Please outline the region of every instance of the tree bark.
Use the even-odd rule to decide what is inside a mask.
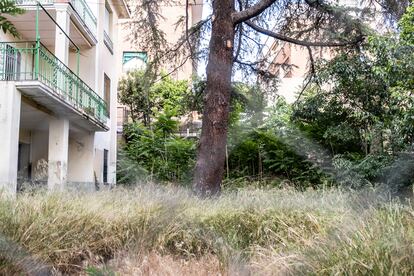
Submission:
[[[204,106],[202,128],[195,169],[193,187],[197,194],[204,196],[211,196],[219,193],[224,172],[225,156],[226,155],[225,148],[227,140],[227,134],[229,111],[231,88],[231,81],[233,61],[233,49],[235,34],[235,29],[231,15],[234,11],[234,0],[215,0],[213,3],[213,14],[212,31],[209,49],[209,56],[207,68],[207,80],[204,101]]]

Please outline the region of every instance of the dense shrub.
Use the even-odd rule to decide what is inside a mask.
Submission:
[[[118,183],[134,183],[137,181],[145,179],[181,183],[187,183],[190,178],[194,161],[195,151],[195,141],[179,137],[175,133],[178,129],[178,122],[172,119],[173,112],[164,114],[159,114],[152,129],[143,126],[138,123],[132,123],[125,126],[124,131],[126,142],[122,151],[118,165]]]
[[[291,180],[298,188],[305,188],[309,186],[317,186],[323,183],[322,178],[325,177],[322,172],[313,166],[305,157],[300,155],[282,139],[276,135],[273,131],[255,129],[243,138],[241,142],[233,147],[229,156],[230,176],[238,178],[246,175],[258,178],[270,177],[272,176]]]

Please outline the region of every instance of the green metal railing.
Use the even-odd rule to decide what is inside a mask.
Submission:
[[[95,16],[91,10],[89,6],[85,1],[86,0],[71,0],[70,2],[85,24],[96,38],[97,30],[97,20]]]
[[[105,101],[100,97],[85,83],[62,62],[55,56],[44,46],[38,42],[14,42],[10,43],[4,42],[0,42],[0,81],[31,81],[36,80],[40,81],[52,89],[56,95],[76,108],[104,123],[106,122],[108,114]]]

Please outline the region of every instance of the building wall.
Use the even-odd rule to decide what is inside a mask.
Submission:
[[[186,17],[185,4],[185,0],[180,0],[178,3],[172,6],[164,6],[160,12],[164,19],[161,19],[159,24],[160,30],[164,32],[167,43],[174,45],[185,33],[185,21],[177,25],[178,21]],[[128,25],[132,19],[124,19],[119,21],[120,25],[119,31],[120,55],[117,59],[122,60],[122,53],[125,51],[146,51],[146,49],[140,49],[130,41],[132,29]],[[189,19],[189,27],[190,27],[199,22],[202,18],[203,0],[196,0],[194,1],[190,1],[190,6],[188,11]],[[191,61],[189,60],[178,70],[172,74],[172,77],[178,80],[183,79],[191,79],[192,75],[196,73],[195,69]],[[174,68],[175,64],[167,64],[165,70],[168,71]],[[131,1],[132,5],[133,1]]]
[[[103,30],[105,7],[102,1],[87,0],[95,14],[97,18],[97,45],[92,47],[82,47],[80,56],[79,77],[102,98],[104,98],[104,72],[111,80],[109,119],[107,125],[110,131],[92,132],[69,123],[68,142],[68,153],[67,178],[68,182],[92,183],[96,180],[102,183],[103,179],[103,151],[108,150],[108,183],[116,183],[116,138],[117,85],[120,68],[118,42],[118,14],[121,8],[122,0],[109,0],[108,3],[112,11],[112,27],[111,36],[114,47],[114,54],[110,53],[103,41],[104,37]],[[0,161],[0,185],[13,190],[14,180],[17,173],[17,150],[19,142],[30,145],[30,160],[32,177],[36,177],[36,165],[41,160],[49,160],[49,121],[64,119],[51,114],[45,115],[45,109],[35,104],[30,109],[36,117],[44,119],[36,121],[26,115],[23,123],[19,116],[21,107],[26,108],[21,101],[21,93],[14,87],[14,81],[0,81],[0,87],[3,94],[0,106],[0,126],[5,130],[1,139],[3,145],[8,150]],[[75,74],[77,70],[77,56],[73,50],[68,50],[68,61],[67,65]],[[0,32],[0,41],[19,41],[10,35]],[[53,54],[54,50],[53,46],[48,48]],[[20,41],[26,41],[26,37],[22,37]],[[33,18],[33,32],[35,31]],[[6,183],[12,181],[11,185]]]
[[[110,8],[112,11],[112,24],[111,37],[114,47],[114,51],[112,54],[103,42],[104,38],[104,24],[105,5],[99,5],[98,36],[98,53],[96,65],[96,77],[97,81],[96,86],[97,91],[101,91],[101,97],[103,97],[104,85],[104,73],[110,78],[111,82],[110,86],[111,90],[110,95],[110,116],[109,121],[110,131],[105,133],[100,132],[96,133],[95,140],[95,147],[98,152],[103,152],[105,149],[109,151],[109,157],[108,180],[111,184],[116,182],[117,139],[116,135],[117,115],[117,94],[119,65],[120,65],[117,59],[119,51],[118,45],[119,45],[118,39],[119,21],[116,11],[118,2],[108,1]],[[103,167],[103,156],[97,155],[96,165],[97,164],[101,163]],[[102,169],[97,174],[98,180],[102,181],[103,178]]]
[[[173,45],[185,34],[185,21],[178,25],[176,23],[186,17],[185,2],[187,1],[181,0],[172,6],[164,6],[161,11],[161,15],[165,19],[161,19],[159,27],[161,31],[163,31],[168,44]],[[120,46],[117,56],[118,68],[122,68],[118,72],[118,80],[122,78],[125,74],[122,69],[123,52],[147,52],[146,49],[142,49],[129,40],[131,39],[133,30],[130,25],[131,20],[133,20],[133,11],[132,13],[132,19],[119,19],[118,38],[118,42]],[[182,67],[172,73],[170,76],[177,80],[191,80],[193,75],[196,74],[196,64],[193,64],[191,60],[188,60]],[[203,4],[203,0],[190,1],[190,6],[188,10],[189,21],[189,28],[199,22],[202,18]],[[123,125],[127,120],[128,112],[126,107],[119,103],[117,107],[118,119],[117,127],[120,135],[122,132]],[[166,64],[163,70],[170,73],[176,66],[176,64]],[[120,137],[118,141],[122,141],[121,134]],[[132,7],[134,2],[130,0]]]
[[[288,103],[293,103],[297,98],[298,93],[300,92],[310,68],[309,54],[307,48],[281,41],[279,41],[269,37],[266,41],[264,57],[268,58],[271,63],[268,68],[270,72],[275,73],[279,72],[280,84],[279,82],[278,94],[284,97]],[[335,54],[328,48],[312,48],[312,53],[315,60],[322,59],[331,59]],[[379,32],[384,28],[382,17],[379,13],[373,17],[369,24]],[[337,4],[352,7],[357,7],[362,8],[359,0],[339,0]],[[292,65],[290,69],[285,70],[279,65],[284,63]],[[378,11],[381,9],[378,4],[375,4]]]
[[[293,103],[296,99],[298,94],[301,90],[306,77],[309,71],[310,67],[309,54],[306,48],[286,42],[275,42],[274,41],[269,50],[266,54],[268,59],[271,63],[267,69],[272,73],[277,75],[280,80],[278,90],[278,95],[283,96],[288,103]],[[322,58],[328,58],[332,55],[329,49],[321,50],[322,49],[317,50],[313,49],[313,56],[315,60]],[[281,64],[286,64],[283,66],[279,65]]]

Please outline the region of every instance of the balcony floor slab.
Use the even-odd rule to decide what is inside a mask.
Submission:
[[[16,84],[16,88],[24,95],[52,112],[55,116],[68,118],[71,124],[74,124],[83,129],[90,131],[108,131],[109,129],[107,125],[80,109],[76,107],[69,101],[60,95],[54,92],[55,91],[45,84],[39,81],[18,81]]]

